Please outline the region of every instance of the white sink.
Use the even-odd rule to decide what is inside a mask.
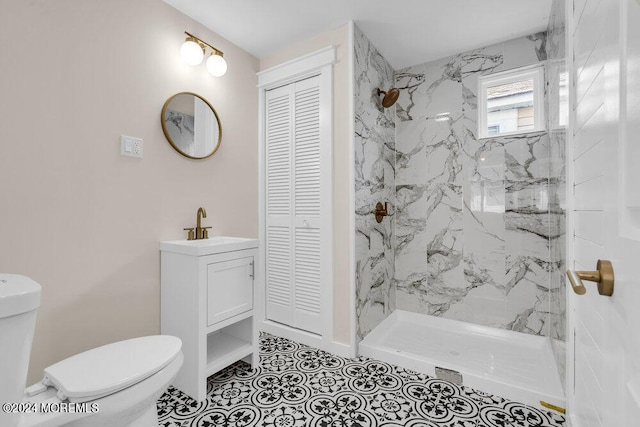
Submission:
[[[216,236],[208,239],[164,241],[160,242],[160,250],[163,251],[198,256],[214,254],[254,248],[258,248],[258,240],[256,239],[220,236]]]

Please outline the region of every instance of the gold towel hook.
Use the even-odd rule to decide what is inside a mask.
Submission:
[[[614,289],[614,273],[612,263],[607,260],[597,260],[597,271],[581,271],[567,270],[567,275],[568,277],[574,292],[579,295],[583,295],[587,292],[582,280],[586,280],[598,283],[598,291],[600,295],[607,296],[612,296]]]

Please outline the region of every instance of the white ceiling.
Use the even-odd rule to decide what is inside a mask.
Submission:
[[[304,40],[353,20],[394,68],[398,69],[521,36],[546,29],[552,0],[164,0],[168,3],[260,59],[299,41]]]

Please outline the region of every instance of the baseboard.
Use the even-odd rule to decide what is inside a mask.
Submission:
[[[336,342],[335,341],[330,343],[332,349],[330,352],[339,356],[346,358],[353,358],[354,356],[352,352],[351,346],[347,344]]]
[[[321,336],[297,329],[281,324],[267,320],[259,322],[259,330],[271,334],[295,341],[302,344],[320,349],[337,355],[343,357],[348,358],[352,357],[351,350],[351,346],[343,343],[335,342],[325,339]]]

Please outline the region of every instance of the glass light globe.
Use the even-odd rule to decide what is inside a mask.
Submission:
[[[222,76],[226,73],[227,69],[227,64],[225,59],[220,55],[214,53],[207,59],[206,63],[206,67],[209,73],[216,77]]]
[[[204,51],[202,47],[196,42],[188,39],[182,44],[181,49],[181,55],[184,61],[188,64],[194,66],[199,65],[202,61],[204,57]]]

